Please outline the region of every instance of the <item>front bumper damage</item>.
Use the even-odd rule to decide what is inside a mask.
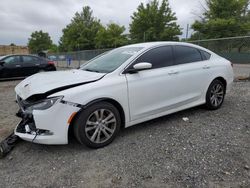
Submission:
[[[16,115],[23,120],[16,126],[14,133],[23,140],[35,143],[42,144],[55,145],[68,144],[68,131],[69,125],[68,120],[72,115],[80,110],[80,106],[76,105],[70,105],[64,101],[58,103],[48,109],[44,110],[33,110],[33,112],[29,112],[25,111],[24,102],[18,98],[17,102],[20,107],[20,109]]]
[[[19,111],[16,115],[18,116],[16,117],[22,118],[21,122],[18,124],[15,130],[15,134],[20,137],[22,136],[23,138],[22,134],[26,135],[27,138],[27,135],[30,135],[29,138],[25,139],[25,140],[34,142],[37,136],[50,136],[54,133],[49,130],[37,129],[36,126],[33,116],[33,114],[22,112],[20,109]]]

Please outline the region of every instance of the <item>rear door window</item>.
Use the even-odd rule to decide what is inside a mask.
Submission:
[[[27,56],[23,56],[23,62],[27,64],[39,64],[39,59],[37,57]]]
[[[203,60],[201,54],[199,50],[195,48],[186,46],[175,46],[174,49],[175,64],[180,65],[178,64],[183,64],[196,62],[201,61]]]

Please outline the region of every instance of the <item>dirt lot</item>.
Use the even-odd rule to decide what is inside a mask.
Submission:
[[[32,144],[27,142],[21,142],[8,157],[0,161],[0,187],[97,187],[250,187],[250,82],[235,82],[232,90],[227,96],[223,107],[217,111],[207,111],[200,107],[167,116],[123,130],[112,144],[102,149],[92,150],[80,145],[73,139],[68,146],[49,146]],[[14,102],[15,98],[13,88],[20,81],[0,82],[0,140],[17,124],[18,120],[14,115],[17,110],[17,106]],[[189,117],[189,122],[183,121],[182,117]]]

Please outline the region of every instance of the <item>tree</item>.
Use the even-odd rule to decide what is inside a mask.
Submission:
[[[29,51],[32,53],[38,53],[42,51],[47,50],[52,46],[52,41],[48,33],[44,32],[41,29],[40,31],[36,31],[31,34],[31,38],[27,39],[29,40],[28,43]]]
[[[192,27],[195,32],[191,39],[204,39],[215,38],[230,37],[244,35],[248,34],[250,30],[250,20],[248,7],[249,3],[249,0],[207,0],[204,13],[201,16],[201,20],[196,20]]]
[[[92,16],[93,13],[88,5],[85,8],[84,6],[81,13],[76,12],[75,15],[71,21],[72,22],[63,29],[63,35],[60,40],[59,45],[60,43],[60,50],[68,51],[83,50],[91,49],[95,48],[95,43],[94,41],[97,33],[101,26],[100,21],[101,20],[98,20]]]
[[[59,50],[57,45],[56,44],[52,44],[50,48],[48,50],[49,53],[57,53]]]
[[[106,28],[102,26],[97,33],[95,40],[96,49],[97,48],[113,48],[118,47],[124,45],[128,43],[128,40],[125,35],[123,35],[125,28],[124,26],[119,26],[118,24],[112,23],[110,24],[108,24]]]
[[[150,41],[155,41],[164,40],[162,41],[171,40],[179,40],[178,35],[182,35],[181,34],[180,26],[176,23],[177,19],[171,9],[169,5],[168,0],[163,0],[160,6],[158,0],[154,0],[149,3],[145,5],[142,2],[137,9],[137,11],[133,13],[132,20],[132,24],[131,22],[130,27],[131,39],[135,41],[135,42]]]

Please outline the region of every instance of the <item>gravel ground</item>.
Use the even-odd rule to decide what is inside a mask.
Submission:
[[[20,81],[16,80],[18,81],[0,81],[0,140],[1,140],[11,133],[11,131],[20,120],[15,116],[15,112],[16,113],[18,109],[18,105],[15,102],[15,95],[14,88]]]
[[[160,118],[123,130],[111,145],[97,150],[92,150],[80,145],[73,138],[68,146],[50,146],[33,144],[26,142],[19,143],[9,156],[0,161],[0,187],[77,187],[200,187],[250,187],[250,82],[236,82],[228,95],[222,108],[216,111],[208,111],[200,107],[195,108]],[[17,110],[17,106],[14,102],[15,98],[13,88],[20,81],[0,82],[0,102],[1,106],[0,113],[0,138],[4,137],[16,124],[19,120],[13,115]],[[183,121],[182,117],[189,117],[189,122]]]

